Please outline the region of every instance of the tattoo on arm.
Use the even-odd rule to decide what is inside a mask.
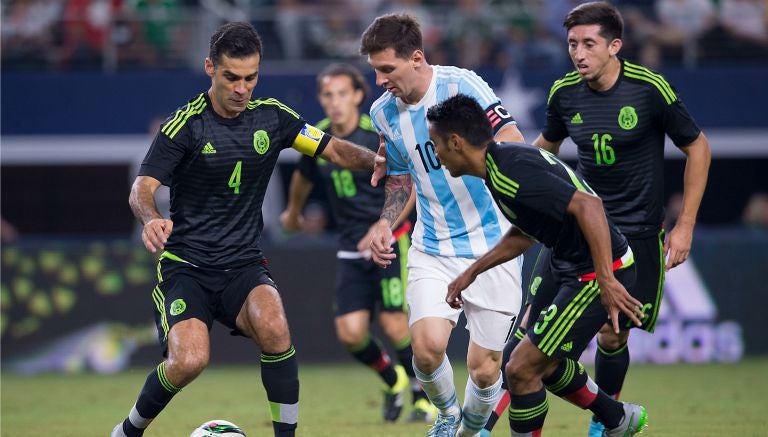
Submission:
[[[391,175],[387,177],[385,185],[385,200],[381,218],[386,219],[390,224],[394,224],[396,219],[399,217],[409,199],[412,189],[412,181],[410,175]]]

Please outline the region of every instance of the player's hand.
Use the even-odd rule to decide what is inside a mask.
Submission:
[[[369,244],[372,260],[378,265],[383,268],[385,268],[391,264],[391,259],[397,258],[391,243],[393,238],[389,223],[385,220],[381,219],[374,224],[369,232],[371,233],[371,239]]]
[[[303,229],[303,216],[299,214],[294,214],[285,209],[281,214],[279,219],[282,227],[287,231],[292,232],[297,232]]]
[[[142,232],[142,240],[145,246],[151,253],[155,253],[159,250],[163,250],[165,244],[172,231],[173,223],[170,219],[156,218],[151,220],[144,225]]]
[[[666,261],[666,272],[686,261],[689,257],[692,240],[693,226],[684,223],[678,222],[670,232],[665,240],[663,250]]]
[[[371,186],[376,187],[379,181],[385,177],[387,168],[386,163],[386,144],[385,139],[383,134],[379,134],[379,146],[377,152],[377,156],[375,157],[373,174],[371,178]]]
[[[448,291],[445,299],[449,306],[455,309],[460,309],[464,303],[461,293],[477,278],[467,270],[466,270],[461,274],[448,285]]]
[[[626,314],[635,325],[639,327],[642,326],[640,319],[645,317],[642,311],[642,303],[629,294],[625,288],[614,276],[610,278],[598,281],[599,282],[601,302],[610,317],[614,332],[619,334],[619,312]]]
[[[372,242],[374,234],[377,232],[376,223],[369,228],[369,229],[365,235],[360,239],[356,246],[357,250],[363,258],[367,260],[371,260],[372,258],[371,242]]]

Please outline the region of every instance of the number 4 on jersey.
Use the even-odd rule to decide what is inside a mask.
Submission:
[[[240,194],[241,177],[242,161],[237,161],[229,180],[228,186],[233,189],[235,194]]]

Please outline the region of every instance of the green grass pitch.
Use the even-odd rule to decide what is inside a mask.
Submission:
[[[644,404],[649,411],[649,426],[643,434],[649,436],[768,436],[768,358],[753,358],[737,364],[681,365],[664,366],[638,365],[632,367],[621,398]],[[108,436],[112,427],[126,415],[149,369],[137,369],[114,375],[45,375],[31,378],[2,373],[2,412],[0,431],[3,437],[26,436]],[[339,436],[391,437],[424,435],[427,424],[383,424],[380,417],[381,384],[371,371],[354,364],[305,364],[300,368],[301,388],[300,424],[298,435],[310,437]],[[151,437],[185,437],[204,420],[219,418],[230,420],[244,428],[250,437],[272,435],[258,367],[222,367],[212,366],[176,397],[144,435]],[[544,431],[547,436],[585,436],[589,414],[550,395],[550,409]],[[463,362],[454,361],[456,381],[461,395],[467,382]],[[504,417],[494,435],[501,436],[510,435]]]

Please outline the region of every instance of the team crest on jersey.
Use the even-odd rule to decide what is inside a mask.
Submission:
[[[263,130],[259,130],[253,133],[253,144],[255,151],[261,155],[266,153],[269,148],[270,140],[268,134]]]
[[[175,299],[171,304],[170,309],[170,313],[172,316],[176,316],[184,312],[186,308],[186,304],[184,300],[182,299]]]
[[[634,107],[630,106],[625,106],[620,109],[618,119],[618,123],[621,128],[627,130],[631,130],[636,126],[638,119],[636,112]]]

